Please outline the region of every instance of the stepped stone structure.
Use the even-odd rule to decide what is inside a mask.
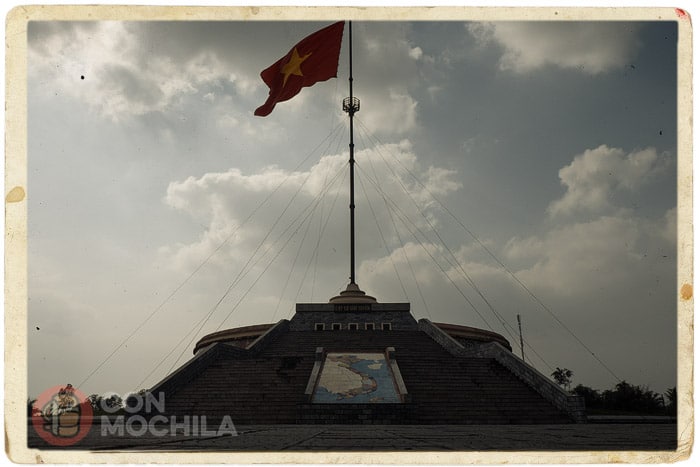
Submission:
[[[166,415],[206,416],[209,421],[229,415],[236,424],[552,424],[586,422],[582,397],[570,395],[512,353],[509,342],[497,333],[461,325],[434,323],[426,319],[417,320],[411,315],[409,303],[379,303],[353,284],[346,289],[327,303],[297,304],[295,316],[275,323],[235,328],[203,336],[195,346],[193,358],[153,387],[150,391],[166,395]]]

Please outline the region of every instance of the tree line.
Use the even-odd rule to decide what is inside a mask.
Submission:
[[[662,394],[653,391],[644,385],[640,386],[631,384],[624,380],[617,383],[613,388],[602,391],[580,384],[571,389],[573,372],[569,369],[557,367],[551,375],[555,382],[569,392],[584,397],[587,414],[619,414],[659,415],[676,416],[677,410],[677,394],[676,387],[669,388]]]

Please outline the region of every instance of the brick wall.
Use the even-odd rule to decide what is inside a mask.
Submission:
[[[206,415],[210,420],[227,413],[236,424],[308,423],[471,424],[506,424],[571,423],[570,416],[556,407],[493,358],[450,354],[445,348],[423,331],[354,332],[282,331],[282,324],[279,334],[256,352],[235,349],[235,353],[225,352],[207,354],[208,358],[199,362],[197,372],[188,373],[178,387],[171,386],[166,400],[166,411],[172,414]],[[382,351],[388,347],[395,347],[395,357],[408,393],[407,402],[394,404],[310,404],[306,391],[315,361],[318,346],[328,351]],[[221,351],[229,346],[219,344]]]
[[[374,323],[375,330],[381,330],[382,323],[391,323],[391,330],[418,330],[418,324],[411,314],[409,304],[298,304],[296,313],[290,321],[290,331],[303,331],[314,330],[317,323],[325,324],[325,330],[331,330],[333,323],[340,323],[343,330],[348,329],[348,324],[353,323],[358,324],[358,330],[364,331],[366,323]]]

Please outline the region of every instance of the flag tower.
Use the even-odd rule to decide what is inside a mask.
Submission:
[[[587,421],[582,397],[569,394],[544,375],[515,356],[507,339],[494,332],[462,325],[433,322],[425,318],[418,320],[412,315],[410,303],[379,303],[359,289],[356,278],[353,115],[360,110],[360,100],[353,95],[352,50],[352,30],[349,22],[349,96],[342,100],[342,107],[350,119],[349,165],[350,171],[350,281],[345,290],[325,303],[297,303],[293,317],[276,322],[222,330],[204,336],[196,343],[191,361],[167,376],[150,389],[152,394],[166,393],[169,413],[182,416],[205,415],[213,419],[228,413],[237,425],[324,424],[452,425],[470,424],[561,424]],[[261,74],[270,89],[268,101],[255,111],[260,117],[269,114],[277,103],[291,98],[304,87],[336,74],[344,22],[337,22],[304,38],[283,57]]]

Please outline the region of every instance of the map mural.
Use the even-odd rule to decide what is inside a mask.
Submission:
[[[395,387],[393,378],[384,354],[380,353],[327,353],[325,360],[313,397],[312,401],[318,403],[400,403],[400,399]]]

